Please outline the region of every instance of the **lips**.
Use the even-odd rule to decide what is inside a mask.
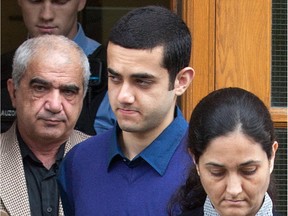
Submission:
[[[37,26],[38,30],[39,28],[40,33],[45,34],[52,34],[53,32],[56,28],[57,27],[49,26]]]
[[[238,207],[242,205],[243,205],[244,201],[245,200],[225,200],[226,205],[231,206],[237,206],[235,207],[239,206]]]

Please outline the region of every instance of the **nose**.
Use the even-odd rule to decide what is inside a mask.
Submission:
[[[241,193],[242,191],[242,182],[240,177],[236,174],[232,174],[227,177],[228,178],[227,181],[226,191],[232,198],[237,197],[237,195]]]
[[[53,6],[50,1],[44,1],[42,4],[40,15],[41,19],[46,20],[52,20],[54,16],[53,8],[52,8]]]
[[[62,98],[60,93],[59,90],[56,90],[52,91],[48,94],[46,96],[45,106],[44,106],[46,110],[47,110],[52,113],[56,114],[61,112],[63,108],[62,103]]]
[[[123,84],[120,88],[120,90],[118,96],[118,101],[123,104],[132,104],[135,100],[135,98],[133,94],[133,88],[127,83],[123,83]]]

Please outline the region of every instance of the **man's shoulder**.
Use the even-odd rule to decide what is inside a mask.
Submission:
[[[91,150],[95,148],[99,150],[100,150],[101,146],[103,146],[103,148],[108,146],[111,139],[112,133],[113,133],[113,129],[110,129],[98,135],[91,136],[81,132],[82,131],[74,130],[71,136],[71,143],[73,138],[74,140],[79,139],[77,140],[82,139],[77,146],[78,151],[81,150],[79,151],[85,150],[83,151]]]
[[[79,141],[83,141],[91,137],[91,136],[82,132],[78,130],[74,129],[71,134],[70,137],[72,139],[77,141],[81,140]]]
[[[16,151],[17,153],[18,149],[20,151],[18,148],[18,145],[15,145],[18,143],[17,140],[15,125],[14,123],[11,128],[7,131],[3,133],[0,134],[0,151],[1,157],[5,155],[9,154]]]

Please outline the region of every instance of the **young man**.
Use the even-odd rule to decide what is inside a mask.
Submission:
[[[65,154],[76,144],[86,139],[87,135],[73,129],[80,114],[90,75],[88,58],[79,46],[64,36],[46,35],[26,40],[16,51],[13,64],[12,79],[9,79],[7,84],[12,103],[17,113],[17,119],[10,129],[1,135],[1,181],[0,206],[1,216],[4,212],[10,215],[29,215],[33,216],[48,215],[63,215],[62,206],[59,202],[59,196],[56,179],[60,163]]]
[[[188,125],[176,104],[177,98],[185,92],[194,77],[194,71],[189,65],[191,49],[191,38],[189,30],[182,19],[167,9],[155,6],[148,6],[133,10],[119,20],[111,31],[107,50],[108,76],[108,93],[111,106],[117,118],[117,126],[105,133],[96,136],[75,147],[63,162],[59,180],[62,193],[64,210],[67,215],[94,215],[98,212],[102,215],[167,215],[167,205],[171,196],[184,181],[187,175],[188,168],[191,164],[191,160],[186,150],[186,133]]]
[[[101,46],[98,42],[87,37],[84,32],[81,25],[77,21],[78,12],[83,11],[87,0],[41,0],[37,1],[25,0],[18,0],[18,5],[20,6],[23,17],[24,23],[28,31],[28,38],[36,37],[37,36],[47,34],[63,35],[76,42],[83,50],[87,56],[91,55],[95,50]],[[89,85],[88,94],[85,99],[83,109],[79,120],[76,125],[76,128],[90,135],[98,134],[112,127],[115,121],[115,117],[110,107],[107,92],[107,77],[103,76],[106,74],[101,71],[102,75],[102,83],[96,87]],[[11,68],[14,52],[2,56],[1,69],[2,80],[1,105],[1,116],[2,120],[1,125],[1,132],[6,131],[11,125],[15,117],[15,112],[11,104],[6,88],[6,79],[10,78],[12,69]],[[106,52],[104,52],[102,60],[104,69],[106,63]],[[91,67],[92,71],[100,69],[98,67]]]

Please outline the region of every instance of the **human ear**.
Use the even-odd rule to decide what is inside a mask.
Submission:
[[[195,74],[195,71],[190,67],[184,67],[177,75],[174,84],[174,90],[176,95],[179,96],[183,94],[189,86],[193,79]]]
[[[274,165],[275,157],[278,147],[278,142],[275,141],[272,146],[272,153],[270,161],[270,174],[271,174],[274,168]]]
[[[195,158],[195,157],[189,148],[188,149],[189,155],[190,155],[193,161],[194,166],[195,165],[198,175],[199,176],[200,176],[199,167],[200,166],[196,163]]]
[[[14,86],[14,83],[12,79],[8,79],[7,82],[7,90],[8,90],[11,101],[14,108],[16,107],[16,90]]]
[[[82,11],[84,8],[86,4],[86,0],[80,0],[78,4],[78,12]]]

